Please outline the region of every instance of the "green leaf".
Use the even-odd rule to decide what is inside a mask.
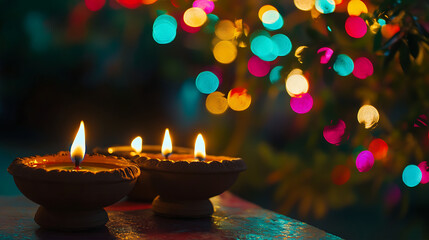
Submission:
[[[407,41],[409,50],[412,56],[416,59],[419,53],[419,46],[417,36],[416,36],[413,34],[409,34],[407,37]]]
[[[392,59],[393,59],[400,46],[403,44],[402,41],[397,41],[399,42],[394,43],[391,47],[385,54],[386,56],[383,63],[383,67],[385,70]]]
[[[405,44],[402,44],[400,48],[400,54],[399,58],[402,69],[403,69],[404,73],[408,73],[409,72],[410,60],[410,52],[408,48]]]
[[[398,32],[384,44],[383,49],[387,49],[388,48],[397,42],[402,38],[402,34],[400,30],[399,32]]]
[[[381,27],[380,29],[376,34],[374,38],[373,49],[374,53],[375,52],[381,49],[382,44],[382,40]]]

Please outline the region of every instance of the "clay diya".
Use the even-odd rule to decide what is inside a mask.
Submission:
[[[18,188],[27,198],[40,205],[35,215],[35,220],[41,227],[50,229],[72,231],[84,230],[105,225],[108,220],[108,215],[103,208],[120,200],[131,191],[140,173],[139,168],[125,159],[112,156],[97,155],[85,155],[85,149],[83,123],[81,123],[81,127],[71,148],[71,152],[59,152],[58,154],[42,156],[35,156],[15,159],[7,170],[13,177]]]
[[[168,149],[162,148],[163,152],[164,158],[153,158],[141,157],[134,160],[140,167],[143,174],[148,175],[149,181],[152,186],[158,194],[152,204],[152,208],[155,213],[162,216],[185,218],[192,218],[209,217],[213,212],[213,206],[209,198],[220,194],[232,186],[240,173],[246,169],[246,165],[242,159],[222,156],[214,156],[206,155],[204,141],[200,133],[197,139],[195,146],[194,154],[169,154]]]
[[[115,146],[107,148],[95,148],[93,152],[107,155],[111,155],[121,157],[128,159],[132,162],[140,166],[143,159],[147,159],[154,158],[154,159],[163,158],[160,145],[143,145],[142,137],[138,136],[131,142],[130,146]],[[128,198],[133,201],[152,202],[157,195],[154,189],[151,187],[149,175],[142,171],[132,191],[128,194]],[[174,154],[190,154],[194,151],[190,148],[178,147],[174,147]],[[172,152],[173,151],[172,147],[171,140],[168,129],[166,129],[164,140],[167,136],[170,141],[168,144],[165,140],[164,145],[169,144],[169,151]]]

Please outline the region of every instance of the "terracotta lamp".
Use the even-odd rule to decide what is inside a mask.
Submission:
[[[13,161],[8,170],[13,176],[18,189],[29,199],[40,205],[35,216],[36,223],[45,228],[60,230],[75,231],[88,229],[105,225],[108,220],[107,213],[103,208],[120,200],[131,191],[140,173],[139,168],[125,159],[112,156],[96,155],[85,155],[85,145],[83,123],[81,123],[81,127],[71,148],[71,152],[62,152],[52,155],[18,158]]]
[[[148,176],[149,182],[154,189],[158,194],[152,204],[152,208],[155,213],[164,216],[171,217],[190,218],[209,217],[213,212],[213,206],[209,198],[220,194],[233,185],[237,178],[239,173],[245,170],[246,166],[243,160],[239,158],[206,155],[204,141],[200,133],[197,139],[195,146],[194,154],[171,154],[172,150],[171,145],[167,144],[163,144],[162,151],[164,158],[153,158],[141,157],[134,160],[140,167],[143,174]],[[164,138],[164,142],[172,141]]]
[[[160,145],[143,145],[143,139],[139,136],[133,140],[129,146],[114,146],[107,148],[95,148],[93,152],[107,155],[111,155],[125,158],[138,165],[142,162],[142,159],[159,158],[163,158]],[[133,201],[152,202],[157,195],[150,183],[149,175],[142,171],[137,181],[135,186],[132,191],[128,195],[129,199]],[[190,154],[194,151],[190,148],[178,147],[174,147],[174,154]],[[167,128],[165,133],[169,135]],[[140,158],[137,162],[136,160]]]

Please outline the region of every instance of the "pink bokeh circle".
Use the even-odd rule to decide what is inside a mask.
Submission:
[[[312,109],[313,105],[313,99],[312,97],[308,92],[297,97],[292,97],[290,101],[290,105],[293,111],[299,114],[303,114],[308,112]]]
[[[419,164],[418,165],[418,166],[422,173],[422,178],[420,182],[421,184],[425,184],[429,182],[429,167],[427,163],[427,161],[424,161]]]
[[[364,20],[361,18],[357,16],[349,16],[345,23],[345,29],[346,31],[351,37],[356,38],[360,38],[364,36],[367,32],[367,26]]]
[[[373,167],[374,163],[374,157],[372,153],[369,151],[367,150],[360,152],[356,159],[356,166],[359,172],[364,172],[368,171]]]
[[[258,57],[257,56],[253,56],[249,59],[248,64],[248,69],[251,74],[257,77],[263,77],[267,75],[270,71],[270,62],[267,62],[262,60]]]
[[[342,141],[344,138],[345,133],[346,125],[343,120],[339,120],[336,124],[332,124],[334,123],[331,121],[331,125],[325,126],[323,131],[323,135],[326,141],[330,143],[335,145],[339,145]]]
[[[365,57],[362,57],[355,59],[354,64],[353,75],[358,78],[361,79],[365,79],[373,74],[374,70],[373,65],[369,59]]]

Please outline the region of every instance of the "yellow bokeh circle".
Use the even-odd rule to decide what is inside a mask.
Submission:
[[[286,80],[285,86],[288,93],[291,97],[297,97],[303,94],[308,92],[309,88],[309,84],[307,80],[302,74],[296,73],[294,74],[289,74],[289,75]]]
[[[206,99],[206,108],[210,113],[215,114],[221,114],[225,112],[228,108],[228,101],[223,93],[217,91],[208,95]]]
[[[232,62],[236,59],[237,53],[237,47],[230,41],[219,41],[215,46],[213,50],[213,54],[216,60],[219,62],[224,64],[228,64]]]
[[[347,8],[348,14],[351,16],[360,16],[362,12],[363,13],[368,13],[368,11],[367,7],[364,2],[363,2],[360,0],[352,0],[348,3]]]
[[[231,90],[230,90],[228,94],[228,104],[230,108],[236,111],[243,111],[247,109],[250,106],[251,102],[251,98],[250,94],[247,93],[247,89],[243,88],[235,88]]]
[[[371,105],[363,105],[359,110],[357,116],[358,122],[362,124],[364,124],[366,129],[369,129],[373,127],[379,122],[379,118],[380,118],[378,110],[373,106]]]
[[[315,0],[294,0],[294,3],[297,8],[302,11],[310,11],[313,7],[315,3]]]
[[[199,27],[203,25],[206,21],[207,20],[207,16],[203,9],[195,7],[193,7],[186,10],[183,16],[183,21],[184,19],[185,24],[191,27]]]
[[[222,20],[218,22],[215,29],[215,34],[219,39],[224,40],[230,40],[234,38],[236,31],[236,29],[233,22],[229,20]]]

